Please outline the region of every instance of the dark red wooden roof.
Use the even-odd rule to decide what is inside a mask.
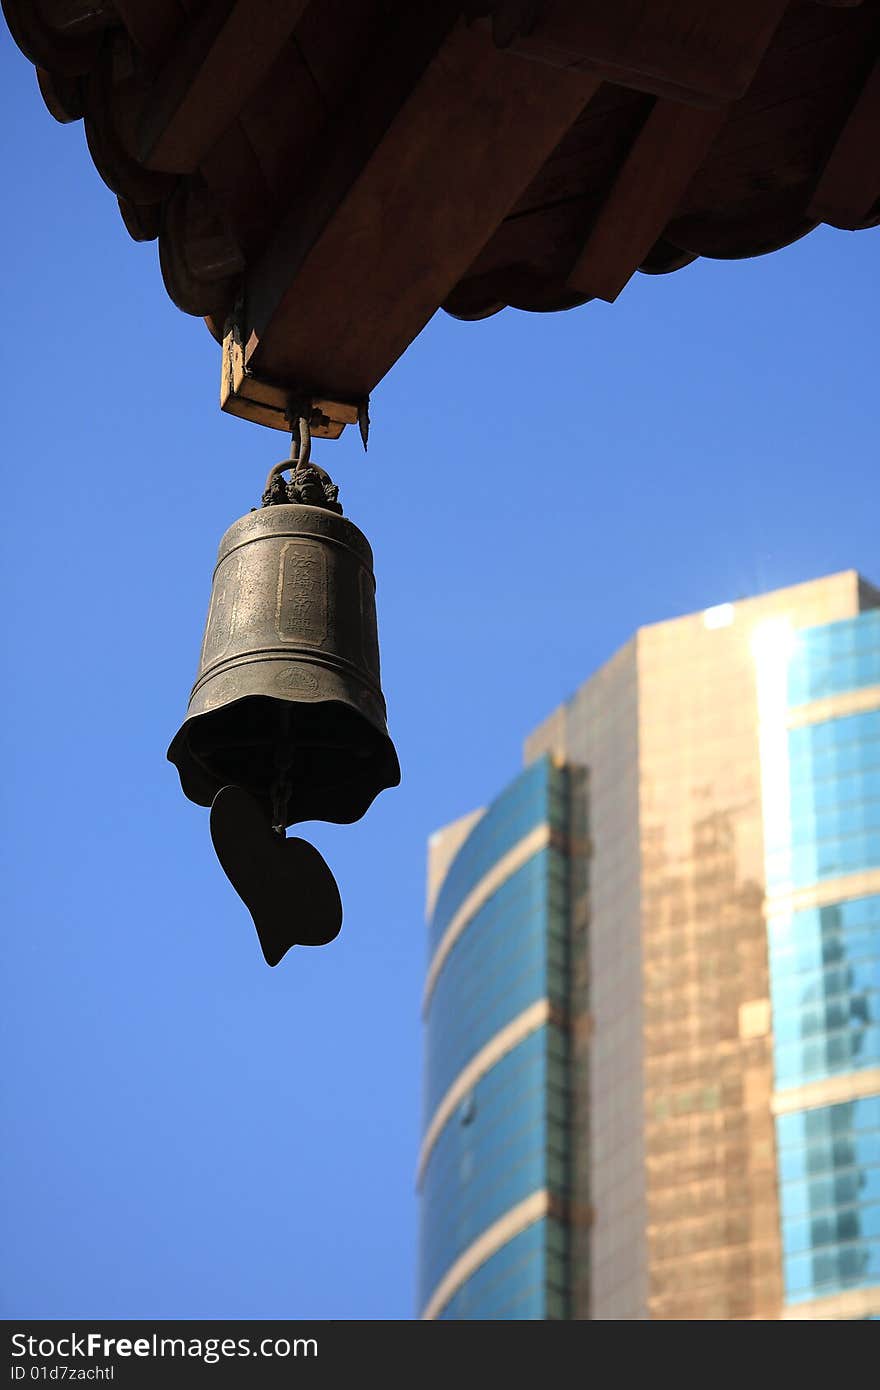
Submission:
[[[822,223],[857,230],[880,222],[880,0],[714,0],[430,0],[2,0],[13,35],[34,64],[45,103],[59,121],[83,119],[92,160],[118,198],[125,227],[136,240],[158,239],[164,287],[181,310],[204,317],[224,348],[223,407],[280,428],[290,392],[326,396],[335,434],[440,305],[459,318],[479,319],[510,305],[541,312],[617,296],[636,271],[665,274],[703,256],[733,258],[769,253]]]

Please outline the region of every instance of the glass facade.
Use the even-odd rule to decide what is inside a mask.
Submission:
[[[880,1095],[777,1117],[777,1134],[786,1299],[792,1302],[813,1300],[880,1283]]]
[[[423,1305],[453,1261],[492,1225],[535,1192],[547,1190],[563,1196],[567,1186],[567,1046],[564,1034],[557,1027],[540,1027],[492,1067],[467,1094],[440,1133],[427,1164],[422,1187],[423,1215],[422,1301]],[[486,1317],[472,1289],[468,1299],[472,1318]]]
[[[787,769],[787,787],[767,825],[768,949],[771,982],[775,1086],[781,1096],[803,1087],[804,1106],[777,1116],[776,1134],[785,1302],[791,1306],[880,1285],[880,1095],[863,1093],[880,1061],[880,893],[852,894],[847,885],[880,873],[880,609],[797,633],[788,655],[785,721],[796,725],[776,733],[786,743],[780,767]],[[855,1091],[854,1099],[822,1105],[823,1088],[832,1083]],[[861,695],[860,707],[849,713],[845,702]],[[815,905],[800,906],[804,895],[816,897]]]
[[[775,1176],[766,930],[763,908],[764,851],[761,809],[762,781],[753,637],[760,623],[776,621],[770,597],[733,606],[719,627],[715,610],[639,632],[639,728],[641,904],[641,959],[643,1002],[642,1120],[645,1149],[646,1224],[644,1254],[647,1281],[640,1316],[663,1320],[764,1318],[778,1310],[781,1294],[778,1199]]]
[[[568,1230],[563,1222],[549,1218],[542,1218],[511,1239],[486,1261],[460,1287],[440,1314],[441,1319],[468,1320],[559,1320],[567,1317],[568,1247]]]
[[[429,950],[433,952],[461,904],[494,864],[539,825],[546,824],[561,830],[565,828],[566,806],[566,788],[564,780],[549,759],[542,759],[515,779],[495,800],[457,853],[443,880],[429,924]]]
[[[546,1194],[548,1204],[564,1204],[568,1183],[568,1035],[561,1025],[567,1002],[568,870],[563,835],[567,817],[568,781],[566,770],[544,759],[519,777],[477,822],[452,861],[437,896],[430,934],[432,956],[470,893],[539,826],[556,833],[556,840],[530,852],[471,914],[444,957],[426,1006],[425,1129],[433,1134],[421,1176],[421,1236],[420,1307],[424,1309],[458,1260],[491,1232],[536,1195]],[[439,1305],[436,1316],[450,1318],[542,1318],[566,1316],[565,1224],[549,1210],[506,1239]],[[429,1130],[441,1104],[467,1068],[536,1005],[545,1011],[474,1077],[436,1132]]]
[[[426,1036],[425,1084],[426,1120],[431,1116],[450,1085],[471,1057],[530,1004],[545,997],[564,1007],[566,983],[566,948],[565,935],[566,867],[564,854],[551,846],[536,854],[501,886],[474,916],[446,959],[432,994]]]
[[[487,810],[451,824],[431,861],[425,1076],[420,1310],[434,1318],[712,1319],[877,1318],[880,1312],[880,593],[850,571],[644,628],[527,739],[526,769]]]
[[[768,891],[808,886],[822,880],[873,868],[880,864],[880,708],[788,730],[788,756],[791,816],[784,828],[784,839],[767,861]]]
[[[841,693],[880,685],[880,608],[875,608],[846,619],[801,631],[788,670],[788,705],[798,706]]]
[[[772,916],[768,922],[772,991],[776,1088],[796,1087],[857,1069],[880,1066],[880,895]]]

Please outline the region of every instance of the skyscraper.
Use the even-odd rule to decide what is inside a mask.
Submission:
[[[490,804],[435,833],[429,846],[429,959],[425,989],[425,1117],[418,1176],[421,1204],[420,1315],[456,1319],[880,1318],[880,592],[850,571],[643,628],[525,741],[525,770]]]

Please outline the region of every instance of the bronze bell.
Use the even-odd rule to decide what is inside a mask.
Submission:
[[[400,767],[388,730],[380,679],[372,551],[362,532],[341,513],[333,486],[322,469],[286,462],[271,471],[262,507],[236,520],[221,540],[198,670],[185,719],[168,750],[186,796],[197,804],[211,806],[221,789],[238,788],[248,793],[283,842],[285,827],[311,819],[347,824],[362,817],[380,790],[399,784]],[[229,797],[212,811],[212,833],[221,861],[250,908],[263,942],[263,933],[252,903],[229,869],[225,849],[254,834],[249,812],[247,829],[222,824],[219,844],[214,822],[222,805],[242,809],[241,797]],[[325,891],[309,867],[318,852],[301,841],[285,841],[289,855],[300,845],[305,889],[319,896]],[[292,937],[311,945],[333,937],[341,924],[341,907],[335,929]],[[285,468],[295,469],[290,484],[282,476]]]

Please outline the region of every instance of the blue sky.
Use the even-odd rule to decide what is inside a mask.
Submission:
[[[206,812],[185,801],[164,750],[182,718],[199,648],[217,542],[228,524],[257,502],[268,467],[287,453],[285,437],[219,414],[219,350],[200,322],[181,315],[164,296],[154,244],[134,245],[87,156],[82,125],[58,126],[42,106],[32,68],[0,34],[4,184],[2,370],[6,717],[2,720],[5,1190],[1,1308],[5,1318],[408,1318],[413,1316],[425,841],[435,827],[490,799],[520,767],[522,737],[642,624],[852,566],[879,581],[876,325],[880,234],[820,230],[785,251],[752,262],[700,262],[670,277],[636,276],[618,301],[545,317],[509,311],[477,325],[437,316],[373,395],[370,453],[364,458],[356,432],[314,449],[376,553],[383,680],[404,779],[355,827],[308,827],[341,882],[346,923],[332,946],[293,950],[274,972],[264,965],[249,918],[213,858]]]

